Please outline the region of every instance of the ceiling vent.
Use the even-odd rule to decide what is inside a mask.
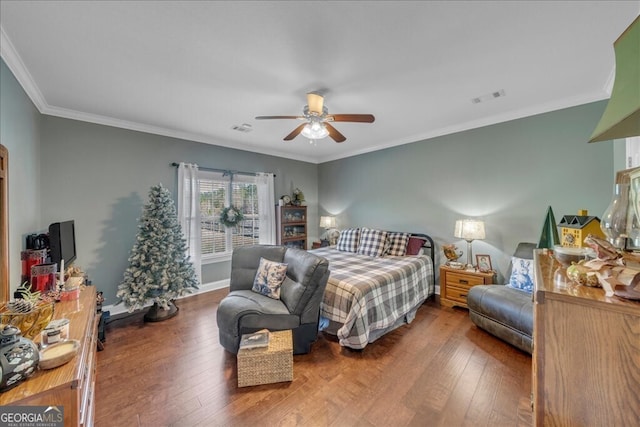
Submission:
[[[243,125],[236,125],[232,126],[232,129],[240,132],[247,133],[251,132],[253,130],[251,125],[246,123],[241,124]]]
[[[505,92],[504,89],[500,89],[500,90],[474,98],[470,99],[473,104],[477,104],[483,102],[505,96]]]

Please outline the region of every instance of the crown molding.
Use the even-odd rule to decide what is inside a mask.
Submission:
[[[2,26],[0,24],[0,55],[6,64],[38,110],[42,113],[49,107],[43,95],[31,75]]]
[[[601,92],[588,94],[559,100],[552,103],[541,104],[503,114],[496,115],[479,120],[471,121],[437,129],[427,133],[418,135],[393,142],[361,150],[357,150],[338,156],[328,156],[315,160],[318,164],[364,154],[411,143],[421,142],[430,139],[456,133],[480,128],[501,123],[546,113],[608,99],[608,95]]]
[[[246,151],[273,156],[313,163],[317,163],[316,159],[310,157],[294,155],[290,153],[280,152],[276,150],[267,150],[261,147],[247,144],[241,145],[237,142],[229,142],[220,140],[213,137],[157,126],[128,121],[105,116],[81,112],[74,110],[57,107],[48,106],[41,111],[42,114],[107,126],[168,137],[224,147],[242,151]]]

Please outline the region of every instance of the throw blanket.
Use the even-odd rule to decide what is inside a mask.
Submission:
[[[310,252],[329,259],[330,276],[321,307],[321,316],[342,324],[337,334],[341,345],[357,349],[361,349],[374,340],[372,332],[391,328],[400,318],[409,324],[415,314],[415,309],[434,293],[433,274],[433,266],[429,256],[372,257],[339,251],[332,248],[321,248]]]

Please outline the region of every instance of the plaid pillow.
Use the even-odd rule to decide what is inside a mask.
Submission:
[[[392,256],[405,256],[406,254],[407,245],[409,238],[409,234],[400,232],[388,232],[386,242],[385,255]]]
[[[351,229],[341,230],[336,249],[340,251],[353,252],[357,251],[360,238],[360,228],[353,228]]]
[[[376,257],[384,255],[387,236],[387,232],[379,230],[363,228],[361,232],[360,243],[357,252],[358,254]]]

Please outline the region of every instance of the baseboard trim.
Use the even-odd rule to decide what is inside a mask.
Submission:
[[[123,304],[110,304],[112,305],[102,306],[102,312],[109,312],[109,316],[110,320],[117,320],[115,319],[126,317],[132,314],[140,312],[142,310],[138,310],[131,313],[129,312],[127,307]],[[230,279],[225,279],[200,285],[199,289],[192,293],[179,298],[178,300],[224,288],[229,286]],[[149,303],[145,305],[145,308],[150,307],[153,303]]]

